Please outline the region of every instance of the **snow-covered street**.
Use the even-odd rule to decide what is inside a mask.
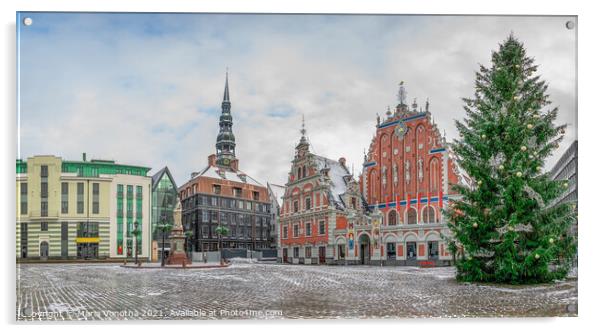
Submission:
[[[455,281],[453,268],[437,268],[350,266],[306,266],[248,263],[237,261],[230,267],[221,269],[176,270],[172,269],[125,269],[113,264],[17,264],[17,320],[96,320],[173,319],[364,318],[446,317],[564,316],[577,316],[577,280],[570,280],[548,285],[514,286],[463,284]]]

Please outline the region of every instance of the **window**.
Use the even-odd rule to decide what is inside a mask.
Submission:
[[[293,237],[299,237],[299,225],[297,224],[296,223],[293,227]]]
[[[26,182],[22,182],[24,183],[21,183],[20,192],[21,202],[20,200],[21,210],[21,214],[23,215],[27,214],[28,208],[28,199],[27,197],[28,185]]]
[[[69,183],[65,182],[61,183],[61,213],[63,214],[67,214],[68,212],[68,197],[69,187]]]
[[[259,192],[255,191],[253,191],[253,200],[258,201],[259,199]]]
[[[298,247],[294,247],[293,250],[293,256],[294,258],[298,258],[299,256],[299,249]]]
[[[48,177],[48,166],[46,165],[42,165],[41,167],[41,171],[40,176],[46,178]]]
[[[311,258],[312,256],[312,248],[310,247],[306,247],[305,250],[305,257],[307,258]]]
[[[40,230],[43,231],[48,231],[48,222],[41,222]]]
[[[319,221],[319,233],[320,235],[324,235],[325,233],[325,221]]]
[[[84,212],[84,183],[82,182],[78,182],[77,185],[77,213],[79,214],[83,214]]]
[[[93,183],[93,196],[92,213],[95,214],[99,214],[99,183]]]
[[[213,187],[213,193],[215,194],[219,194],[217,195],[221,194],[221,185],[218,185],[214,184]]]
[[[307,224],[306,222],[305,235],[307,236],[311,236],[311,224],[309,221]]]
[[[235,197],[240,197],[238,198],[242,197],[242,188],[240,188],[234,187],[233,189],[233,193]]]
[[[306,197],[305,200],[305,210],[309,210],[311,207],[311,199],[310,197]]]
[[[415,209],[414,208],[410,208],[407,213],[407,224],[416,224],[417,222],[417,214]]]
[[[46,201],[41,201],[41,215],[39,216],[46,217],[48,216],[48,202]]]
[[[94,238],[99,236],[98,222],[79,222],[77,228],[77,237],[84,238],[90,238],[88,237]]]
[[[48,183],[46,182],[42,182],[41,185],[41,191],[40,191],[42,199],[43,198],[48,198]]]
[[[423,223],[437,223],[435,210],[432,206],[427,206],[429,207],[425,207],[423,211]]]
[[[302,171],[302,176],[304,179],[307,175],[307,173],[306,166],[303,166]]]
[[[293,210],[295,213],[299,211],[299,205],[298,201],[294,201],[293,204],[294,209]]]
[[[357,200],[354,196],[353,198],[351,198],[352,207],[354,210],[357,209]]]
[[[208,211],[204,210],[202,212],[202,222],[208,222],[209,220],[209,216]]]
[[[215,206],[219,205],[218,204],[218,198],[216,197],[211,197],[210,205]]]
[[[280,238],[284,239],[287,239],[288,237],[288,226],[283,226],[283,227],[282,231],[283,229],[282,237]]]
[[[393,210],[391,210],[388,214],[388,225],[396,225],[397,223],[397,211]]]

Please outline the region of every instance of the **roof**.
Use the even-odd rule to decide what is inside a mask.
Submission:
[[[170,172],[167,166],[165,166],[152,176],[152,190],[154,191],[159,181],[163,176],[166,172],[170,180],[176,189],[178,188],[175,181]]]
[[[235,171],[224,169],[209,165],[204,170],[194,177],[192,179],[202,176],[217,179],[227,180],[237,182],[249,184],[264,187],[264,185],[260,183],[256,180],[245,173],[239,170]]]
[[[345,206],[342,196],[347,191],[347,179],[351,179],[352,177],[349,171],[345,166],[338,162],[319,155],[314,155],[316,159],[318,170],[329,169],[328,175],[331,181],[329,192],[329,199],[333,200],[336,206],[343,209]]]
[[[277,201],[279,207],[283,207],[283,197],[285,193],[286,188],[284,186],[271,183],[267,182],[268,192],[269,190],[271,196]]]

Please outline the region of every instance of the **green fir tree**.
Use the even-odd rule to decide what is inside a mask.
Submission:
[[[517,284],[546,282],[566,277],[576,250],[574,237],[569,233],[570,226],[576,217],[574,204],[554,205],[556,199],[568,186],[568,181],[553,181],[543,172],[544,160],[556,150],[567,125],[554,126],[558,108],[545,108],[550,102],[546,93],[547,84],[537,76],[533,58],[527,57],[525,47],[511,34],[492,55],[492,65],[490,69],[481,65],[476,77],[474,98],[464,100],[467,118],[455,122],[461,137],[451,145],[460,166],[474,182],[469,186],[455,185],[462,198],[451,203],[446,212],[452,234],[450,248],[455,254],[458,280]]]

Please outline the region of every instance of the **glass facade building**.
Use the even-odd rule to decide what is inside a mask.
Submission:
[[[178,192],[176,184],[168,168],[165,167],[152,176],[152,214],[151,218],[152,234],[152,240],[157,242],[158,258],[161,258],[163,235],[162,231],[157,226],[164,223],[173,225],[173,211],[177,203],[178,197]],[[165,233],[165,248],[166,252],[169,251],[169,233]]]

